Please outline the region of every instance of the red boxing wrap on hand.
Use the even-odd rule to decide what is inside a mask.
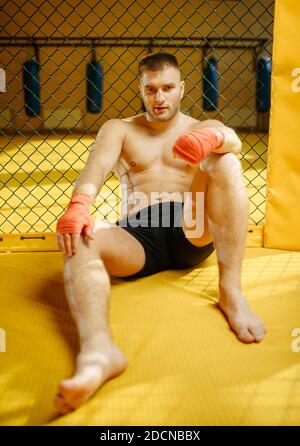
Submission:
[[[66,211],[58,221],[56,231],[62,234],[72,234],[84,232],[85,234],[90,231],[92,232],[94,227],[94,222],[91,216],[89,211],[89,207],[92,202],[91,198],[84,194],[78,193],[74,193]]]
[[[182,158],[191,164],[197,164],[212,151],[222,145],[224,141],[224,134],[220,128],[205,128],[201,130],[190,130],[183,133],[180,136],[176,141],[173,147],[173,154]],[[217,135],[216,130],[220,136],[220,141]]]

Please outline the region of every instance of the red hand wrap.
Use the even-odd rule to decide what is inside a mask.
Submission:
[[[56,231],[59,233],[64,234],[68,233],[69,234],[79,233],[79,235],[82,231],[85,233],[93,230],[94,226],[94,222],[89,212],[89,207],[92,202],[91,198],[84,194],[78,193],[74,193],[72,198],[68,206],[67,210],[58,221]]]
[[[224,140],[224,134],[220,128],[216,129],[221,136],[221,141],[219,141],[217,136],[216,131],[211,128],[205,128],[201,130],[190,130],[183,133],[176,141],[173,147],[173,154],[179,156],[184,159],[191,164],[197,164],[213,150],[219,147],[223,144]]]

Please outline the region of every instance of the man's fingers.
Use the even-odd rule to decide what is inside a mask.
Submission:
[[[83,235],[85,240],[94,240],[94,237],[93,232],[86,227],[86,228],[83,229]]]
[[[76,251],[78,246],[78,242],[80,235],[79,233],[74,233],[76,234],[71,234],[72,248],[72,254],[75,254]]]
[[[59,249],[64,253],[65,253],[65,250],[63,236],[59,233],[57,233],[56,236],[57,241]]]
[[[78,243],[78,242],[80,235],[79,233],[69,234],[65,234],[57,233],[56,236],[57,241],[59,248],[64,254],[68,256],[72,256],[77,251]]]
[[[71,242],[71,238],[70,234],[64,234],[65,253],[68,256],[72,256],[72,249]]]

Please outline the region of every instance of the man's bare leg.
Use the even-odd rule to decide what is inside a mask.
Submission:
[[[244,183],[240,161],[231,152],[223,155],[211,154],[200,163],[201,169],[205,172],[206,182],[205,202],[207,219],[204,237],[197,240],[190,239],[191,242],[198,246],[202,246],[209,242],[208,233],[210,233],[214,242],[218,261],[219,277],[219,306],[226,316],[231,328],[236,334],[239,340],[248,343],[262,341],[266,331],[263,322],[251,309],[241,290],[241,270],[246,241],[248,218],[248,198]],[[201,172],[199,170],[198,176],[193,183],[194,191],[201,182],[203,191],[203,180],[200,180]]]
[[[111,289],[109,275],[98,251],[100,240],[106,240],[108,246],[111,241],[111,262],[106,262],[111,264],[112,269],[119,271],[121,276],[133,274],[137,269],[139,263],[143,265],[143,248],[135,244],[139,243],[121,228],[115,228],[113,236],[109,237],[108,232],[99,234],[95,233],[95,242],[87,242],[80,238],[76,254],[71,257],[65,257],[64,274],[65,290],[70,309],[78,330],[80,346],[80,352],[77,358],[76,370],[72,378],[60,382],[58,393],[54,403],[60,413],[67,413],[79,406],[92,396],[97,389],[107,380],[120,374],[126,367],[127,361],[124,355],[114,343],[108,323],[109,298]],[[122,249],[126,250],[126,246],[133,253],[131,268],[128,264],[128,254],[122,258]],[[120,248],[120,236],[123,242],[123,248]]]

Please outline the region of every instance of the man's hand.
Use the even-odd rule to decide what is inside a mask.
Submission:
[[[241,151],[242,147],[242,145],[241,141],[235,132],[232,128],[223,126],[224,127],[217,127],[211,128],[217,130],[217,129],[221,130],[224,136],[224,139],[222,145],[217,149],[213,151],[216,153],[233,153],[237,155]]]
[[[189,130],[181,134],[179,138],[176,141],[173,147],[173,154],[175,158],[177,156],[182,158],[191,164],[197,164],[211,152],[221,147],[224,141],[224,135],[222,130],[218,128],[205,128],[203,129],[195,129]]]
[[[191,129],[183,133],[176,141],[173,147],[173,156],[182,158],[191,164],[199,164],[208,154],[212,152],[220,154],[229,152],[237,154],[241,149],[241,142],[233,130],[227,127],[224,126],[220,127],[208,127],[201,129]]]
[[[95,240],[92,234],[94,226],[94,222],[89,212],[89,207],[92,201],[90,197],[81,193],[74,193],[67,210],[58,221],[57,226],[57,241],[61,251],[68,256],[72,256],[76,252],[81,232],[86,240]]]

